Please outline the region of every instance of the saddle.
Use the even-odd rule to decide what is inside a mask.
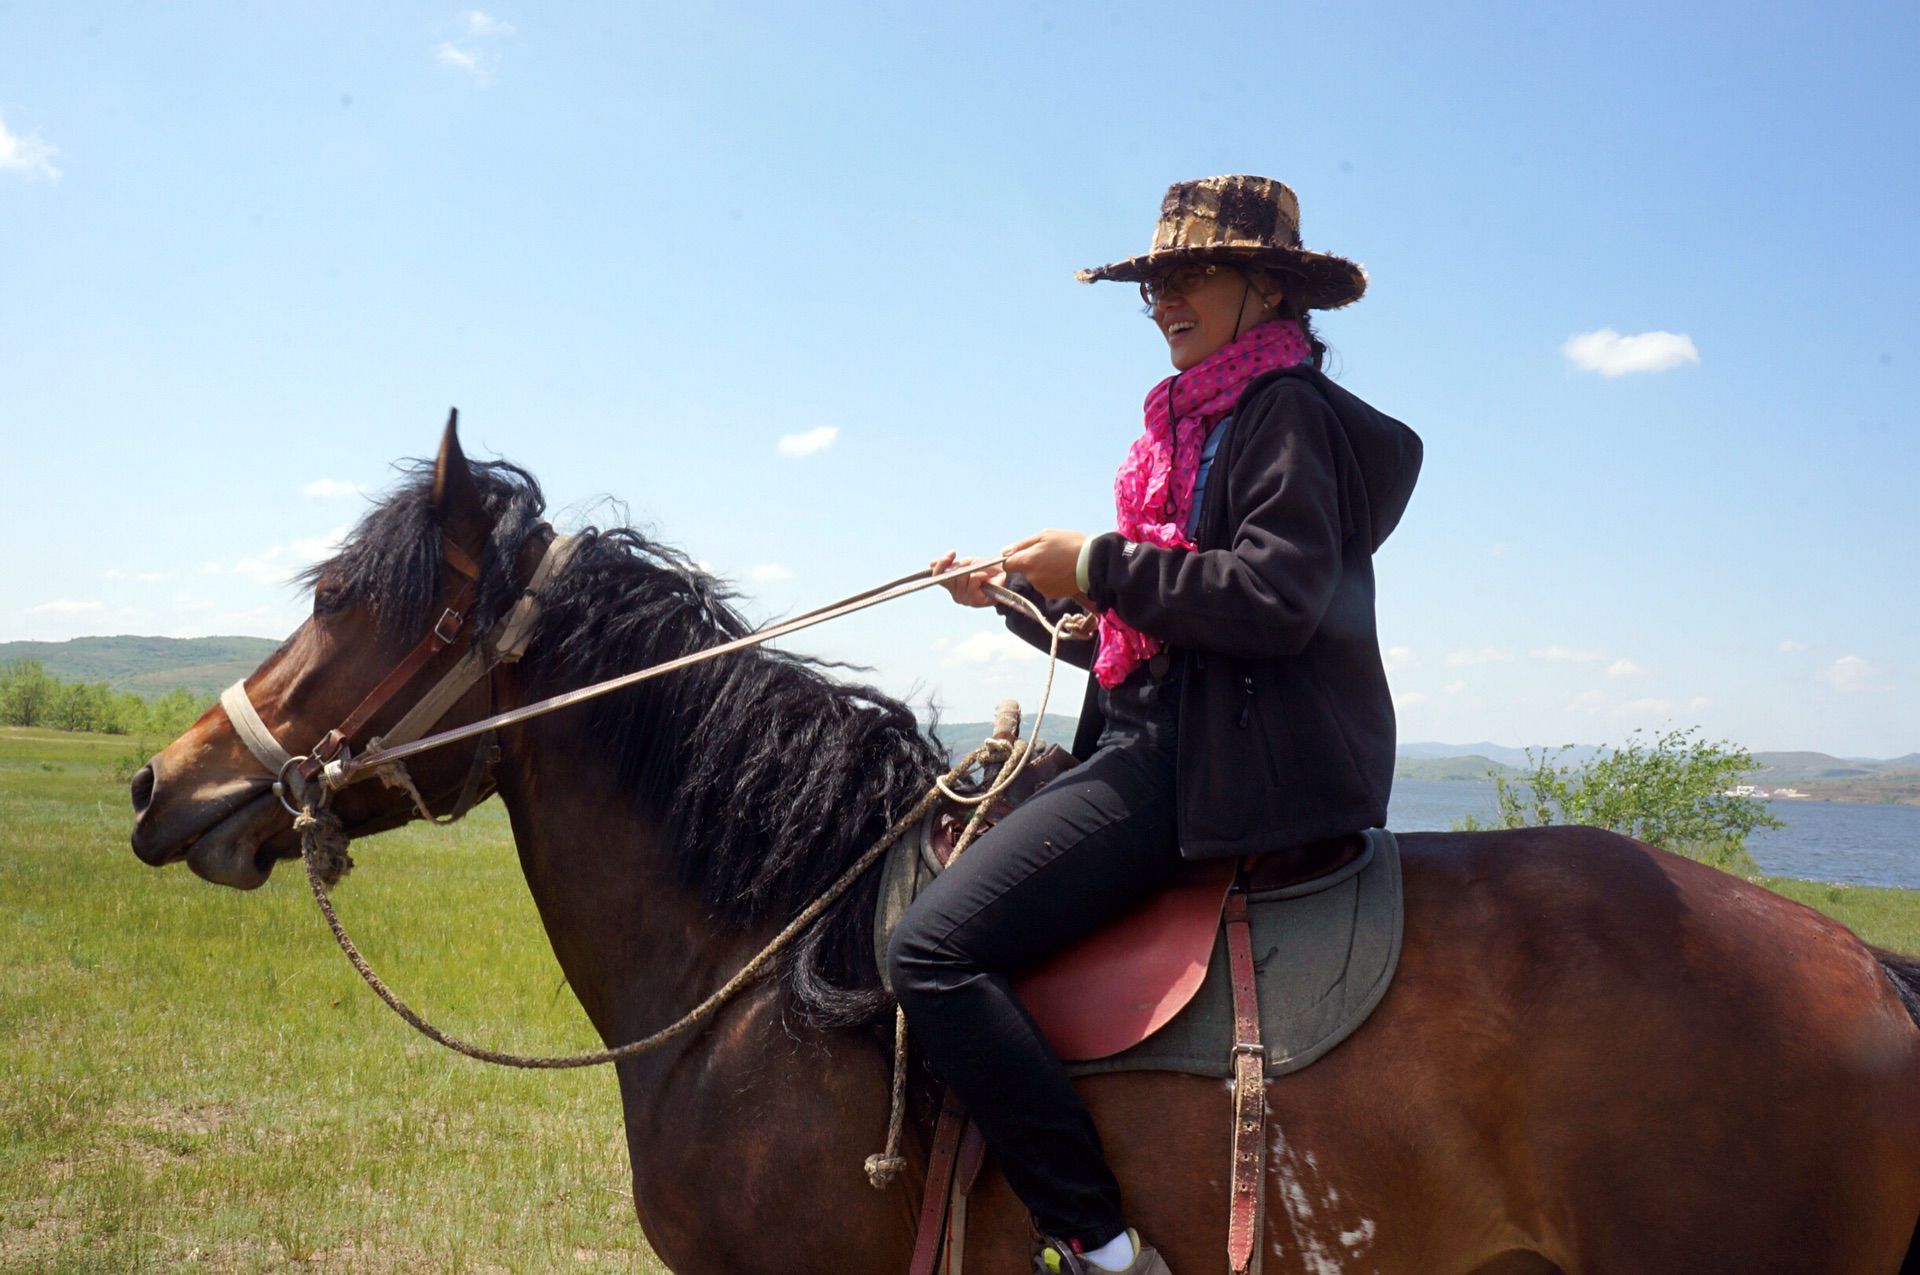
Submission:
[[[1383,996],[1398,961],[1401,909],[1397,846],[1386,830],[1373,830],[1246,860],[1218,859],[1189,862],[1172,885],[1147,903],[1011,983],[1054,1051],[1077,1074],[1125,1070],[1170,1070],[1223,1077],[1231,1074],[1232,999],[1225,975],[1223,913],[1230,891],[1244,893],[1258,957],[1261,1016],[1267,1047],[1266,1074],[1271,1077],[1306,1066],[1353,1032]],[[948,862],[973,809],[944,802],[893,849],[884,865],[875,928],[875,956],[884,980],[887,939],[907,907]],[[1037,753],[1009,790],[982,814],[980,833],[1077,764],[1077,759],[1052,744]]]
[[[1253,859],[1195,861],[1160,895],[1044,964],[1016,977],[1011,985],[1052,1047],[1075,1074],[1130,1070],[1168,1070],[1231,1078],[1232,1121],[1228,1267],[1236,1275],[1254,1271],[1265,1166],[1266,1082],[1321,1058],[1359,1028],[1384,996],[1397,966],[1404,921],[1398,848],[1392,833],[1378,828]],[[983,1140],[949,1091],[936,1125],[911,1275],[961,1275],[969,1196],[983,1159]],[[951,860],[973,808],[952,805],[931,811],[916,834],[901,838],[885,860],[875,926],[876,961],[885,980],[887,939],[912,900]],[[1078,763],[1051,745],[1036,755],[1004,795],[980,815],[982,831]],[[995,732],[1010,741],[1018,734],[1017,706],[1006,703],[1013,725]]]

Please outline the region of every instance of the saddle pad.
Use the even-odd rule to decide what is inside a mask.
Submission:
[[[1267,1053],[1265,1074],[1270,1078],[1300,1070],[1326,1054],[1360,1027],[1385,995],[1398,964],[1404,920],[1400,857],[1393,833],[1378,828],[1367,832],[1368,849],[1345,868],[1317,880],[1250,896],[1250,929],[1261,1005],[1262,1037]],[[1158,1031],[1122,1054],[1068,1064],[1074,1075],[1158,1069],[1226,1079],[1232,1074],[1233,1008],[1223,936],[1217,934],[1207,976],[1191,1000]]]

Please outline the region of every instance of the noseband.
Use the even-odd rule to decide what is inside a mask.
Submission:
[[[468,691],[500,665],[518,661],[525,652],[539,608],[538,595],[569,558],[576,538],[554,535],[517,601],[482,642],[474,643],[467,623],[479,588],[480,565],[448,536],[442,538],[443,559],[466,581],[428,632],[339,724],[325,733],[308,754],[290,754],[260,717],[246,692],[244,677],[223,691],[219,701],[248,751],[275,779],[272,789],[285,808],[298,816],[308,788],[318,781],[320,802],[355,780],[374,774],[411,792],[422,815],[439,823],[457,820],[492,791],[491,769],[500,754],[492,731],[482,734],[460,795],[450,813],[437,816],[427,808],[401,762],[350,770],[352,740],[373,716],[388,704],[434,656],[453,647],[467,647],[457,662],[383,735],[369,741],[369,752],[417,740],[435,725]]]

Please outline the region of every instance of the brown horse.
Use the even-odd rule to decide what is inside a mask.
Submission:
[[[1266,1272],[1913,1272],[1920,1203],[1920,962],[1873,951],[1836,922],[1733,877],[1604,831],[1558,829],[1403,837],[1407,929],[1397,982],[1366,1026],[1317,1065],[1270,1083]],[[719,985],[923,792],[941,763],[903,706],[764,648],[721,660],[505,731],[496,773],[531,890],[566,977],[602,1038],[616,1044],[658,1029]],[[818,923],[783,968],[693,1035],[618,1067],[637,1212],[653,1249],[676,1272],[903,1272],[921,1191],[917,1168],[888,1191],[873,1191],[861,1171],[888,1113],[888,1006],[871,967],[871,880]],[[288,744],[314,739],[343,718],[465,585],[447,560],[477,559],[483,583],[469,623],[484,630],[511,602],[549,539],[537,484],[512,465],[469,465],[449,426],[438,457],[372,511],[336,558],[313,571],[314,613],[247,682],[265,724]],[[444,719],[447,726],[737,636],[746,628],[705,573],[634,531],[588,531],[553,586],[525,660],[484,680]],[[1227,1213],[1228,1094],[1217,1080],[1143,1072],[1083,1081],[1134,1218],[1180,1273],[1221,1269]],[[203,878],[251,889],[298,849],[289,821],[222,710],[213,709],[134,778],[134,851],[152,865],[184,858]],[[989,1165],[969,1211],[969,1264],[992,1275],[1029,1269],[1027,1218]],[[414,818],[405,797],[378,784],[345,789],[334,806],[356,835]],[[436,809],[452,804],[472,754],[455,746],[417,760],[413,776]],[[922,1165],[931,1124],[927,1079],[917,1080],[907,1154]],[[376,732],[408,706],[404,693],[372,723]]]

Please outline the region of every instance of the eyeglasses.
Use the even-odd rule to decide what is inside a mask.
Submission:
[[[1187,294],[1199,286],[1207,278],[1217,273],[1219,266],[1194,264],[1167,270],[1148,277],[1139,284],[1139,294],[1144,304],[1151,308],[1170,296]]]

